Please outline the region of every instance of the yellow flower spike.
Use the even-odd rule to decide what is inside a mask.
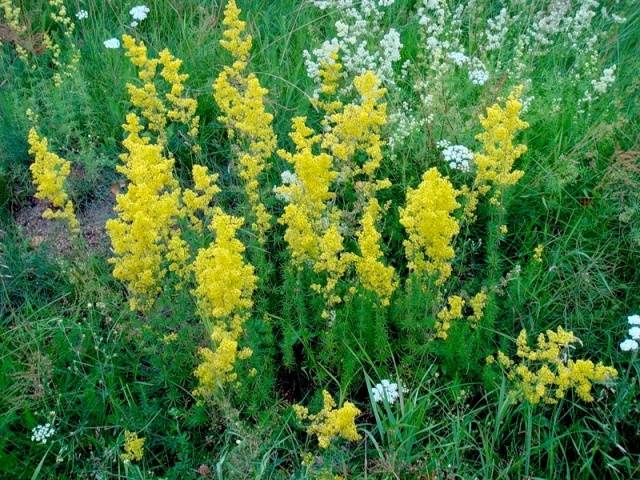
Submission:
[[[79,223],[75,215],[73,203],[68,197],[65,188],[66,181],[71,171],[71,163],[48,150],[48,143],[47,139],[38,135],[34,128],[31,128],[28,135],[29,153],[35,158],[30,167],[33,182],[36,187],[35,198],[49,202],[54,209],[49,208],[41,215],[47,219],[61,219],[66,221],[71,231],[75,234],[79,233],[80,228]]]
[[[542,257],[544,250],[544,245],[540,244],[538,244],[534,249],[533,261],[540,263],[542,262]]]
[[[309,435],[316,435],[319,447],[325,449],[329,447],[332,441],[338,438],[342,438],[348,441],[356,441],[361,438],[356,429],[355,418],[362,412],[350,402],[345,402],[341,408],[336,409],[336,403],[330,394],[325,390],[323,390],[323,407],[317,414],[309,414],[305,407],[298,405],[294,405],[294,410],[297,416],[300,421],[311,421],[306,430]]]
[[[138,77],[142,85],[140,87],[127,82],[127,87],[132,104],[140,110],[140,115],[147,121],[147,129],[157,135],[157,142],[164,146],[167,140],[166,127],[169,121],[185,124],[187,130],[187,134],[192,140],[196,139],[199,129],[199,118],[196,114],[197,102],[186,95],[184,82],[189,78],[188,74],[179,73],[182,61],[176,58],[166,49],[160,52],[158,59],[149,58],[147,48],[142,41],[137,42],[134,38],[128,35],[123,35],[123,45],[126,55],[138,70]],[[165,101],[159,93],[155,83],[158,77],[163,79],[168,86],[169,90],[164,96]],[[193,149],[198,150],[199,146],[194,142]]]
[[[381,85],[377,76],[372,71],[367,71],[354,79],[354,86],[360,97],[360,102],[348,104],[329,116],[328,121],[329,129],[323,136],[322,147],[332,154],[338,163],[342,179],[351,181],[355,175],[364,174],[367,180],[361,183],[367,197],[371,196],[376,190],[376,186],[385,188],[389,185],[388,181],[379,183],[373,181],[373,176],[381,164],[382,158],[382,150],[381,129],[387,122],[386,103],[381,101],[387,91]],[[354,159],[356,153],[361,151],[366,154],[367,158],[362,167],[358,166]]]
[[[316,261],[320,252],[318,245],[317,238],[322,235],[323,227],[323,221],[327,213],[327,202],[331,200],[334,195],[330,190],[331,182],[337,177],[337,173],[332,170],[332,158],[325,153],[314,154],[313,149],[320,143],[320,136],[313,134],[313,130],[306,126],[306,117],[295,117],[293,121],[293,126],[290,135],[297,149],[293,154],[282,150],[277,151],[280,156],[294,166],[295,176],[289,183],[276,188],[275,193],[287,200],[288,204],[279,220],[281,224],[286,225],[285,240],[288,244],[294,261],[298,266],[309,260]]]
[[[383,253],[380,247],[381,235],[377,230],[375,225],[380,212],[380,207],[377,200],[373,197],[365,209],[362,221],[362,230],[357,234],[358,244],[360,251],[360,256],[356,257],[355,261],[355,265],[359,280],[366,289],[376,293],[380,298],[383,306],[389,305],[391,296],[397,286],[397,282],[394,268],[386,265],[379,260],[383,257]]]
[[[111,240],[114,255],[109,261],[114,265],[113,276],[126,284],[130,294],[130,305],[132,309],[144,310],[150,307],[160,289],[160,284],[166,273],[165,259],[169,247],[169,257],[175,262],[186,257],[183,244],[173,231],[178,219],[184,216],[180,200],[181,192],[173,172],[174,161],[163,156],[162,146],[149,143],[148,138],[139,136],[143,129],[138,116],[132,113],[127,116],[126,124],[122,127],[128,135],[122,143],[127,151],[121,155],[122,163],[116,170],[126,176],[129,182],[126,192],[117,194],[115,210],[119,216],[106,222],[106,228]]]
[[[472,314],[467,318],[470,320],[472,328],[477,328],[478,324],[482,320],[486,303],[488,298],[486,292],[480,291],[473,297],[468,302],[472,309]]]
[[[407,200],[406,207],[400,210],[400,222],[407,232],[408,237],[404,242],[405,250],[410,270],[419,273],[426,273],[430,275],[437,275],[437,283],[441,284],[451,275],[451,268],[450,261],[454,256],[454,250],[451,244],[454,237],[459,233],[459,223],[452,217],[452,213],[460,206],[456,200],[458,192],[446,177],[442,176],[435,168],[431,168],[423,175],[421,184],[415,189],[408,189],[406,196]]]
[[[518,98],[522,95],[523,86],[519,86],[512,91],[507,99],[504,108],[497,103],[487,109],[486,115],[479,118],[484,131],[475,137],[482,143],[482,151],[474,156],[474,160],[477,169],[474,185],[482,195],[486,193],[492,186],[501,187],[513,185],[523,176],[524,172],[517,170],[512,170],[514,162],[528,149],[525,145],[513,143],[518,132],[528,127],[528,123],[520,119],[522,105]]]
[[[230,52],[234,60],[233,66],[225,66],[213,84],[213,96],[223,114],[218,118],[226,127],[229,138],[234,140],[239,168],[239,176],[243,181],[246,195],[252,214],[252,227],[256,232],[261,243],[266,242],[266,232],[270,228],[271,218],[261,201],[260,188],[260,177],[276,147],[276,139],[272,126],[273,116],[266,112],[264,98],[268,92],[253,73],[246,74],[245,70],[252,43],[251,36],[245,32],[245,22],[239,19],[240,12],[234,0],[230,0],[225,8],[224,29],[221,45]]]
[[[193,264],[196,282],[196,287],[192,290],[201,316],[215,321],[211,336],[214,346],[214,350],[207,348],[199,350],[203,361],[194,372],[199,384],[194,394],[205,397],[212,396],[223,384],[235,382],[237,378],[235,367],[236,362],[250,357],[253,352],[248,348],[239,348],[239,340],[244,331],[243,326],[248,311],[253,305],[252,297],[257,281],[253,266],[245,263],[243,256],[246,247],[236,238],[236,233],[243,223],[243,219],[225,214],[220,208],[215,208],[211,229],[215,234],[215,240],[209,247],[200,249]]]
[[[245,263],[243,256],[246,247],[235,237],[244,219],[225,214],[220,208],[216,208],[211,228],[215,235],[215,240],[209,247],[200,249],[194,262],[193,266],[196,278],[196,286],[193,291],[194,296],[197,300],[198,309],[204,318],[223,318],[243,310],[251,309],[252,303],[251,298],[257,282],[253,266]]]

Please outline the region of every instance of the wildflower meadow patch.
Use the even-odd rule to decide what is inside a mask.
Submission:
[[[640,406],[638,350],[640,339],[640,163],[639,83],[640,11],[633,0],[471,0],[313,0],[127,1],[0,0],[0,317],[5,333],[0,338],[0,478],[267,479],[640,478]]]

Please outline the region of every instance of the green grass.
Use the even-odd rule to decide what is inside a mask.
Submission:
[[[130,106],[125,84],[136,76],[122,50],[106,50],[101,42],[130,31],[128,11],[135,3],[118,0],[65,1],[71,14],[84,7],[90,14],[73,35],[82,55],[77,74],[55,89],[49,55],[35,57],[36,68],[29,72],[6,41],[0,49],[0,376],[0,478],[64,479],[157,478],[373,478],[379,479],[640,478],[640,413],[637,357],[618,349],[626,334],[626,316],[640,311],[640,162],[639,81],[640,13],[631,0],[610,7],[628,17],[620,26],[597,16],[590,29],[606,32],[598,43],[599,67],[617,64],[617,78],[610,91],[580,114],[578,100],[591,79],[572,79],[577,59],[562,45],[550,45],[541,56],[527,56],[531,85],[525,93],[535,98],[524,118],[531,125],[518,139],[529,147],[516,166],[526,174],[506,195],[503,210],[482,206],[477,223],[465,227],[457,240],[453,279],[444,293],[473,292],[489,283],[492,299],[480,332],[453,331],[450,340],[439,345],[425,341],[436,295],[404,284],[387,310],[377,307],[364,295],[339,310],[335,328],[326,332],[321,300],[307,290],[314,274],[290,268],[282,226],[275,227],[265,252],[246,229],[240,234],[261,278],[246,340],[255,351],[241,371],[256,367],[260,374],[228,389],[214,404],[198,402],[193,395],[198,347],[208,346],[206,326],[198,318],[189,292],[165,293],[146,316],[129,311],[125,287],[112,278],[108,252],[82,240],[61,251],[55,237],[32,231],[21,219],[35,205],[29,171],[27,107],[37,113],[39,132],[49,138],[51,149],[72,162],[79,173],[70,179],[70,190],[82,223],[98,205],[110,205],[123,134],[121,126]],[[224,1],[157,0],[136,32],[154,54],[166,47],[183,62],[190,94],[199,102],[201,156],[176,150],[176,172],[186,182],[191,164],[199,161],[221,175],[221,201],[231,212],[242,212],[242,188],[233,170],[231,145],[220,122],[210,86],[230,57],[220,46]],[[322,11],[301,0],[238,1],[254,41],[249,67],[269,91],[267,98],[279,147],[290,149],[289,131],[292,117],[307,114],[315,125],[321,117],[308,102],[314,83],[307,77],[302,54],[334,36],[335,11]],[[446,167],[435,144],[443,138],[475,148],[480,115],[517,82],[506,67],[481,88],[471,86],[462,72],[453,72],[434,90],[433,123],[411,133],[393,154],[386,150],[381,173],[394,183],[379,199],[394,202],[382,226],[386,259],[407,279],[399,214],[407,187],[415,187],[425,169],[435,165],[459,186],[469,178]],[[513,341],[523,327],[533,335],[562,325],[582,340],[574,355],[613,365],[621,374],[615,383],[596,387],[594,403],[584,403],[571,394],[554,406],[510,402],[508,379],[484,368],[483,357],[499,349],[513,353]],[[357,419],[362,440],[321,450],[296,419],[290,405],[300,403],[318,410],[324,388],[340,402],[350,400],[364,413]],[[389,111],[399,111],[403,101],[420,110],[415,83],[429,74],[420,59],[421,39],[415,15],[419,1],[397,0],[382,20],[383,29],[393,26],[402,34],[403,56],[415,65],[408,78],[389,91]],[[486,19],[498,13],[503,2],[482,0],[476,16],[464,19],[462,43],[472,51],[481,41]],[[46,1],[18,0],[31,33],[56,30]],[[409,386],[395,405],[372,401],[372,387],[384,377]],[[141,463],[125,464],[120,459],[125,429],[145,437],[145,456]],[[548,1],[506,2],[524,26]],[[280,172],[291,167],[275,154],[263,180],[265,192],[280,183]],[[57,432],[45,446],[31,441],[31,429],[52,419]],[[516,32],[511,30],[504,47],[486,62],[513,60]],[[280,215],[283,205],[272,196],[265,202],[272,213]],[[544,245],[543,262],[532,261],[535,246]],[[496,233],[502,223],[509,227],[505,237]],[[165,342],[164,337],[177,332],[177,341]]]

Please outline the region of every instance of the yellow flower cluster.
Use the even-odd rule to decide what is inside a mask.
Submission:
[[[370,70],[354,78],[354,86],[360,97],[360,102],[347,104],[337,111],[329,115],[325,122],[328,130],[323,137],[322,145],[335,159],[343,181],[353,180],[355,176],[361,174],[365,175],[366,181],[358,184],[363,190],[366,196],[370,196],[377,190],[389,187],[391,183],[386,179],[374,182],[373,177],[382,162],[382,150],[381,129],[387,123],[386,102],[381,101],[387,90],[382,88],[378,77]],[[368,157],[361,167],[354,161],[357,152],[362,152]]]
[[[291,136],[296,148],[295,153],[290,153],[284,150],[279,150],[277,154],[293,165],[296,177],[294,182],[275,188],[276,193],[289,201],[278,222],[287,227],[284,237],[289,246],[295,264],[301,267],[304,262],[317,260],[320,251],[317,239],[322,233],[324,220],[327,216],[327,202],[334,198],[334,194],[330,190],[331,183],[338,174],[332,170],[332,157],[324,152],[316,155],[313,151],[321,140],[320,135],[313,135],[313,130],[306,125],[306,117],[294,117]]]
[[[208,348],[200,348],[199,353],[202,360],[195,370],[194,374],[198,381],[198,387],[193,391],[194,395],[206,398],[211,397],[221,387],[225,384],[235,382],[237,378],[235,367],[237,360],[242,360],[248,358],[252,355],[251,349],[247,347],[240,349],[234,334],[219,327],[215,327],[211,337],[215,345],[215,350]]]
[[[125,436],[124,453],[121,454],[120,457],[122,461],[126,462],[141,461],[144,455],[144,449],[145,437],[138,437],[137,433],[133,432],[125,431]]]
[[[43,41],[52,54],[52,63],[56,71],[53,76],[53,80],[56,87],[61,87],[64,78],[70,78],[77,70],[77,66],[80,60],[80,51],[75,44],[72,39],[75,28],[75,24],[69,16],[63,0],[49,0],[48,3],[54,9],[51,13],[51,18],[60,28],[69,43],[64,50],[72,52],[68,62],[64,64],[61,58],[62,50],[61,46],[57,43],[46,33]]]
[[[342,76],[342,65],[339,59],[339,47],[337,44],[335,49],[329,53],[327,59],[321,62],[319,66],[319,72],[320,86],[319,90],[315,92],[314,96],[311,101],[314,106],[323,110],[329,115],[334,113],[340,109],[344,104],[335,96],[338,91],[339,83]]]
[[[389,180],[375,180],[374,176],[382,159],[381,129],[386,123],[386,103],[381,101],[386,92],[373,72],[365,72],[353,81],[360,101],[345,105],[338,100],[317,101],[328,112],[322,123],[325,131],[317,135],[306,125],[306,117],[295,117],[290,135],[296,147],[294,154],[280,150],[279,155],[294,166],[295,175],[284,185],[275,189],[288,203],[279,221],[287,227],[285,236],[295,264],[300,268],[308,262],[315,272],[324,274],[326,278],[324,285],[314,284],[313,288],[325,296],[326,306],[323,316],[328,317],[332,308],[343,300],[335,291],[338,283],[353,265],[361,285],[379,296],[383,305],[388,305],[391,296],[397,285],[394,269],[382,263],[383,253],[380,247],[381,236],[376,227],[381,208],[374,195],[377,190],[390,186]],[[353,211],[343,211],[330,204],[338,195],[330,190],[335,179],[339,185],[353,184],[359,197]],[[330,61],[322,65],[322,95],[336,94],[341,69],[336,50]],[[360,254],[345,250],[345,240],[356,239]],[[344,218],[357,218],[360,213],[360,227],[355,234]],[[367,159],[361,168],[356,160],[357,154],[363,154]],[[365,179],[356,181],[357,175],[364,175]]]
[[[470,299],[468,303],[472,310],[472,314],[467,318],[470,320],[472,328],[477,328],[478,324],[482,319],[484,314],[484,310],[488,299],[486,292],[480,290],[475,296]]]
[[[184,83],[190,75],[179,73],[182,61],[176,58],[166,49],[162,50],[157,59],[149,58],[145,44],[141,41],[137,42],[134,38],[128,35],[123,35],[123,44],[125,54],[138,69],[138,77],[143,85],[137,86],[127,82],[127,88],[132,104],[140,110],[140,114],[146,121],[146,129],[157,136],[157,143],[164,147],[167,141],[166,124],[170,121],[181,123],[187,127],[187,134],[192,140],[196,139],[199,129],[199,118],[196,114],[197,103],[195,99],[186,96]],[[168,86],[168,92],[164,94],[165,103],[155,83],[158,77],[158,66],[162,67],[159,74]],[[200,146],[194,143],[192,149],[196,152],[200,151]]]
[[[572,345],[580,341],[573,333],[560,327],[556,331],[548,330],[538,336],[536,348],[529,347],[526,330],[521,331],[516,342],[517,350],[516,355],[518,359],[514,361],[502,352],[498,352],[498,364],[506,370],[507,376],[513,383],[514,388],[511,392],[514,398],[536,404],[542,402],[552,404],[565,397],[567,391],[573,388],[580,399],[589,403],[595,399],[591,393],[593,383],[611,380],[617,376],[617,372],[613,367],[604,366],[600,361],[596,364],[589,360],[580,359],[576,360],[569,359],[569,351]],[[489,364],[494,360],[490,357]]]
[[[361,254],[355,258],[355,266],[358,277],[364,288],[376,293],[380,298],[383,306],[389,305],[391,296],[397,287],[394,268],[382,263],[383,253],[380,247],[381,236],[375,226],[381,210],[377,200],[373,197],[365,209],[361,222],[362,228],[357,234],[358,244]]]
[[[65,183],[72,167],[70,162],[49,151],[47,138],[41,138],[32,127],[28,135],[29,153],[35,158],[30,167],[32,178],[37,190],[35,196],[39,199],[49,202],[55,209],[47,208],[42,216],[47,219],[53,219],[57,218],[65,220],[68,224],[71,231],[75,233],[79,232],[79,224],[74,212],[74,207],[65,190]]]
[[[192,174],[194,185],[194,189],[184,189],[182,196],[184,207],[193,227],[198,231],[202,231],[203,225],[201,219],[197,217],[198,212],[202,212],[206,218],[212,218],[215,210],[211,207],[211,203],[214,197],[220,190],[216,183],[219,177],[219,174],[209,174],[207,167],[195,163],[192,168]]]
[[[25,33],[26,29],[20,22],[21,10],[18,6],[14,5],[13,0],[0,0],[0,8],[3,15],[4,23],[17,35],[21,35]],[[18,42],[14,42],[17,55],[23,62],[28,63],[28,57],[27,50]],[[0,47],[2,44],[0,41]]]
[[[416,189],[408,189],[406,207],[400,210],[400,222],[407,231],[408,237],[404,242],[405,250],[410,270],[420,273],[426,272],[430,275],[438,274],[437,283],[442,284],[451,274],[451,260],[454,256],[454,250],[451,244],[453,239],[459,233],[459,224],[451,215],[459,206],[456,198],[459,192],[455,189],[448,179],[440,174],[434,167],[423,174],[422,181]]]
[[[123,127],[129,136],[122,142],[128,153],[120,155],[124,165],[117,166],[117,171],[125,175],[129,182],[127,191],[117,195],[115,210],[119,217],[107,221],[106,228],[111,240],[114,257],[109,260],[114,266],[113,276],[126,283],[130,293],[130,305],[132,309],[145,309],[150,307],[160,289],[160,280],[165,276],[164,257],[175,223],[183,214],[180,202],[180,189],[173,173],[174,160],[164,157],[162,145],[150,144],[148,138],[139,135],[143,130],[137,115],[130,113]]]
[[[203,317],[217,319],[224,318],[250,308],[252,304],[252,295],[255,288],[256,280],[253,267],[244,262],[243,254],[245,247],[236,237],[237,231],[242,225],[243,219],[226,214],[218,206],[215,211],[211,229],[215,235],[215,240],[209,247],[200,249],[194,263],[194,268],[197,286],[193,291],[194,296],[197,300],[198,308]]]
[[[236,360],[248,358],[252,353],[249,348],[239,349],[238,342],[243,333],[243,325],[248,311],[252,306],[252,297],[257,281],[253,266],[245,263],[243,256],[245,247],[236,237],[237,230],[242,226],[244,220],[224,213],[220,208],[216,207],[211,228],[215,235],[215,241],[208,247],[199,250],[193,265],[197,285],[192,292],[196,300],[202,318],[215,320],[211,337],[216,349],[203,348],[199,351],[203,361],[194,372],[199,384],[194,393],[200,396],[209,397],[224,384],[237,380],[237,375],[234,371]]]
[[[266,239],[266,232],[269,228],[271,218],[261,201],[260,194],[260,177],[276,147],[276,138],[271,124],[273,116],[265,111],[264,98],[269,91],[262,87],[254,73],[244,73],[252,43],[252,37],[245,33],[245,22],[240,19],[240,10],[237,6],[235,0],[229,0],[225,9],[223,23],[226,27],[220,44],[233,55],[234,63],[230,66],[225,66],[213,84],[214,97],[223,114],[219,119],[226,126],[229,137],[235,140],[234,148],[238,157],[239,175],[243,181],[246,195],[250,206],[253,218],[252,226],[262,244]]]
[[[482,152],[475,155],[474,159],[477,170],[474,182],[480,193],[485,194],[492,186],[501,187],[513,185],[521,178],[524,172],[517,170],[512,170],[514,162],[527,150],[526,145],[520,144],[514,145],[515,136],[519,131],[528,127],[527,123],[520,118],[522,105],[518,98],[522,93],[522,87],[517,87],[509,94],[505,107],[495,104],[487,109],[486,115],[480,117],[480,122],[484,130],[475,137],[482,143]]]
[[[533,259],[536,262],[541,263],[544,250],[544,245],[540,244],[539,244],[534,248],[534,252]]]
[[[437,319],[435,325],[435,337],[445,340],[448,338],[448,332],[451,326],[452,321],[463,317],[463,310],[465,303],[464,299],[457,295],[453,295],[448,298],[448,306],[443,307],[437,315]]]
[[[341,408],[336,409],[336,403],[330,394],[325,390],[323,390],[323,408],[316,414],[309,414],[308,409],[300,405],[293,405],[297,418],[301,421],[309,420],[311,422],[306,430],[309,435],[316,435],[318,440],[319,447],[324,449],[328,447],[333,440],[340,437],[349,441],[358,441],[361,437],[357,431],[355,419],[361,412],[355,405],[350,402],[345,402]]]

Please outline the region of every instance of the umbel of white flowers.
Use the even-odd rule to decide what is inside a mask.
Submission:
[[[636,314],[628,316],[628,324],[631,326],[628,331],[629,338],[620,343],[620,349],[623,351],[637,351],[639,347],[640,335],[640,315]]]

